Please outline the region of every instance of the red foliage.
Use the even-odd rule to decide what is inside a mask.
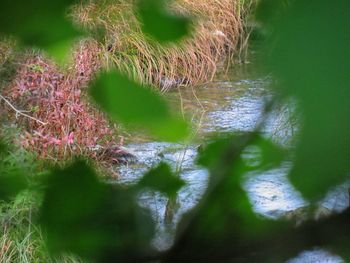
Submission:
[[[74,53],[73,64],[66,73],[61,73],[57,66],[40,55],[31,55],[19,66],[14,80],[6,87],[5,92],[11,103],[22,110],[28,111],[31,116],[45,123],[44,125],[37,121],[23,117],[18,117],[18,121],[26,130],[20,138],[20,143],[25,147],[38,153],[40,158],[60,159],[69,157],[75,154],[84,154],[95,155],[89,149],[97,145],[110,145],[113,138],[113,132],[103,114],[90,105],[86,97],[85,87],[99,68],[100,64],[98,57],[99,49],[97,43],[90,41],[83,41]]]

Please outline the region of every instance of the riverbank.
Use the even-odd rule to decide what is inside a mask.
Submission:
[[[25,54],[15,55],[11,52],[11,45],[4,45],[0,65],[5,65],[11,72],[12,79],[9,83],[3,84],[1,104],[7,116],[6,122],[16,123],[22,132],[16,143],[37,154],[38,158],[55,162],[68,159],[75,155],[82,155],[91,157],[99,162],[118,162],[111,150],[108,156],[90,150],[100,146],[104,149],[114,149],[123,142],[118,139],[118,128],[107,120],[104,115],[93,107],[86,94],[86,88],[98,71],[115,67],[137,81],[157,88],[162,92],[184,85],[194,85],[212,80],[220,63],[230,64],[246,46],[247,35],[244,31],[244,21],[253,5],[254,1],[233,1],[229,0],[219,1],[178,0],[169,8],[174,12],[195,17],[192,35],[178,43],[162,46],[143,35],[131,2],[123,0],[111,3],[110,1],[93,1],[73,6],[70,11],[70,15],[76,26],[84,29],[92,37],[79,41],[74,47],[70,61],[63,70],[39,51],[30,51]],[[102,38],[96,32],[96,30],[106,32]]]
[[[195,14],[196,20],[192,36],[177,45],[161,46],[147,39],[142,35],[132,11],[130,1],[120,1],[112,6],[106,1],[97,6],[93,1],[86,5],[79,5],[72,8],[70,13],[77,26],[81,26],[89,32],[90,38],[78,41],[73,49],[70,61],[63,69],[50,60],[46,55],[39,51],[30,50],[23,53],[16,53],[15,41],[4,41],[0,48],[1,100],[1,116],[2,130],[12,126],[18,132],[9,143],[19,147],[8,152],[19,162],[17,150],[23,150],[35,159],[43,160],[47,163],[61,164],[77,155],[88,156],[107,168],[119,162],[112,154],[120,148],[112,148],[124,144],[118,137],[118,128],[110,123],[101,112],[94,108],[87,97],[86,88],[96,73],[102,69],[116,67],[130,77],[142,83],[149,84],[163,93],[180,85],[193,85],[209,81],[214,77],[219,63],[229,63],[246,47],[243,26],[244,17],[248,14],[250,5],[243,6],[237,1],[211,1],[179,0],[170,9],[185,14]],[[36,217],[41,199],[40,194],[33,197],[33,192],[27,191],[9,203],[1,203],[0,208],[2,219],[1,230],[3,234],[0,240],[0,262],[83,262],[68,255],[58,259],[50,259],[40,230],[32,220]],[[43,171],[44,163],[42,167],[33,169],[27,177],[31,184],[36,180],[31,177]],[[93,26],[104,27],[105,37],[100,39]],[[113,149],[107,155],[104,150],[102,155],[93,150],[96,146],[101,146],[105,149]],[[34,162],[30,162],[26,159],[24,163],[34,166]]]
[[[212,80],[216,72],[218,64],[224,61],[229,64],[246,48],[248,32],[245,32],[244,24],[255,4],[255,0],[243,1],[233,1],[229,0],[215,1],[205,0],[201,1],[189,0],[183,0],[173,1],[168,8],[174,13],[193,18],[191,34],[180,42],[173,44],[162,45],[144,35],[133,6],[133,1],[121,0],[117,3],[108,1],[92,1],[74,6],[71,14],[76,25],[96,36],[96,32],[106,32],[105,36],[99,41],[100,52],[104,67],[115,67],[132,78],[142,83],[155,86],[164,91],[180,85],[195,85]]]

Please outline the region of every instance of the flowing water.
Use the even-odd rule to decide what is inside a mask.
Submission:
[[[194,88],[189,87],[170,92],[166,96],[173,108],[180,111],[194,123],[195,130],[192,142],[175,144],[144,139],[140,142],[131,142],[127,146],[138,158],[137,163],[119,167],[118,171],[121,176],[120,183],[133,184],[150,168],[162,161],[169,163],[188,184],[179,191],[177,202],[167,209],[168,201],[166,197],[156,192],[147,192],[140,194],[139,200],[142,205],[151,209],[157,225],[158,234],[154,241],[154,246],[161,250],[169,248],[173,240],[175,227],[182,214],[196,205],[200,199],[206,188],[208,180],[208,172],[201,167],[197,166],[195,162],[197,155],[199,144],[208,137],[218,133],[252,131],[261,117],[266,101],[273,95],[268,87],[271,81],[270,77],[257,75],[250,65],[238,66],[226,75],[218,76],[218,79],[206,85]],[[248,174],[243,185],[250,199],[253,208],[256,213],[271,218],[278,218],[307,205],[307,203],[288,181],[286,174],[290,168],[290,163],[286,162],[279,167],[259,174]],[[275,110],[268,119],[264,127],[264,134],[283,146],[288,147],[292,141],[296,128],[291,122],[293,104],[292,102]],[[349,205],[349,199],[345,185],[331,191],[321,205],[331,211],[341,211]],[[314,262],[344,262],[341,258],[320,249],[316,249],[304,252],[287,262],[291,263]],[[246,161],[251,163],[259,162],[259,149],[250,148],[243,154]]]

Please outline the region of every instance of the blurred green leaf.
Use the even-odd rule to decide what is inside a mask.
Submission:
[[[234,139],[230,137],[226,138],[221,138],[213,141],[204,147],[205,148],[201,151],[197,160],[198,164],[208,168],[208,169],[212,170],[216,168],[222,160],[217,156],[219,156],[230,147],[231,144]],[[233,160],[229,160],[229,164],[231,161]]]
[[[23,170],[15,163],[12,157],[8,152],[6,145],[1,141],[0,142],[0,199],[3,200],[8,201],[13,198],[20,192],[27,188],[28,184]]]
[[[274,28],[272,56],[268,58],[271,68],[279,80],[279,87],[281,92],[288,96],[296,97],[303,115],[301,133],[297,147],[294,166],[290,174],[290,178],[295,187],[301,191],[304,197],[310,200],[317,200],[323,197],[330,188],[344,181],[348,176],[350,169],[350,96],[349,81],[350,55],[348,51],[350,44],[350,2],[346,0],[340,0],[333,4],[328,1],[304,1],[300,0],[293,3],[284,15],[274,22]]]
[[[15,171],[13,170],[9,172],[9,174],[4,175],[3,167],[0,166],[0,170],[2,170],[0,176],[0,199],[8,201],[14,197],[19,193],[25,189],[28,187],[26,179],[24,175],[21,171]]]
[[[263,0],[259,2],[255,15],[257,21],[263,22],[265,27],[268,26],[269,29],[271,29],[270,26],[272,26],[279,21],[283,15],[287,10],[289,6],[294,0]]]
[[[287,151],[269,140],[256,133],[249,133],[239,136],[230,136],[226,138],[220,138],[209,144],[201,152],[198,158],[197,163],[210,169],[211,170],[215,170],[226,157],[226,164],[231,166],[231,162],[244,159],[245,154],[252,155],[259,155],[258,158],[260,159],[258,164],[251,167],[248,165],[244,165],[244,162],[241,163],[243,169],[247,172],[251,170],[265,170],[279,165],[287,157]],[[244,151],[250,149],[253,147],[259,152],[251,153]],[[229,155],[234,156],[236,158],[229,159]],[[227,156],[223,155],[227,150]],[[221,155],[221,159],[217,157]]]
[[[248,146],[253,146],[257,148],[260,152],[261,161],[260,162],[257,166],[253,167],[251,168],[253,169],[266,170],[280,165],[282,161],[286,159],[287,155],[287,151],[271,141],[271,140],[264,138],[261,136],[257,136],[256,139]]]
[[[240,145],[239,142],[240,136],[230,135],[229,136],[221,138],[212,139],[209,143],[202,148],[197,159],[197,164],[201,165],[207,168],[211,171],[216,172],[216,168],[226,161],[227,165],[225,166],[231,166],[233,161],[240,157],[241,152],[246,145]]]
[[[173,141],[184,138],[188,133],[188,128],[186,122],[178,118],[173,117],[170,113],[169,107],[162,97],[151,90],[151,87],[144,87],[130,80],[117,72],[102,73],[97,80],[93,84],[90,90],[91,95],[100,106],[114,119],[123,123],[145,128],[153,134],[165,140]]]
[[[153,190],[158,191],[162,193],[167,195],[169,198],[176,197],[177,192],[185,185],[185,182],[178,176],[172,173],[171,169],[168,164],[162,163],[158,166],[148,171],[140,181],[138,184],[138,187],[145,188],[150,188]]]
[[[202,206],[200,206],[200,211],[196,211],[198,222],[195,223],[196,234],[203,238],[207,235],[212,237],[225,238],[231,233],[231,235],[243,235],[245,238],[254,236],[265,235],[274,227],[264,221],[259,219],[252,209],[252,205],[248,198],[246,191],[242,187],[243,179],[245,174],[252,171],[259,171],[269,169],[278,165],[286,158],[286,151],[263,137],[258,133],[246,133],[239,135],[231,135],[216,140],[205,147],[200,154],[197,163],[209,169],[210,173],[210,178],[209,185],[204,197]],[[250,166],[245,160],[247,154],[259,154],[259,161],[255,166]],[[260,152],[247,153],[252,146]]]
[[[167,42],[176,41],[180,39],[189,34],[191,22],[189,18],[171,13],[167,9],[167,5],[170,0],[137,0],[137,10],[139,14],[143,29],[144,33],[148,34],[153,37],[160,42]]]
[[[2,141],[1,139],[0,141],[0,155],[1,159],[6,150],[6,146]]]
[[[47,186],[40,214],[40,222],[47,236],[47,242],[50,252],[54,254],[65,252],[73,253],[85,258],[92,259],[98,262],[115,262],[120,261],[124,262],[135,261],[151,250],[149,244],[154,232],[154,226],[150,215],[136,204],[134,196],[126,189],[101,183],[92,169],[82,161],[78,161],[66,168],[54,170],[48,179]]]
[[[251,205],[245,192],[242,187],[242,183],[243,175],[252,169],[242,161],[241,154],[246,147],[255,141],[258,135],[254,133],[248,133],[241,135],[237,135],[226,138],[219,139],[208,145],[200,155],[197,162],[202,165],[208,168],[210,172],[210,179],[208,188],[205,197],[205,201],[204,206],[200,209],[203,214],[200,226],[202,226],[203,236],[210,228],[213,232],[208,236],[215,235],[225,236],[228,231],[238,231],[234,228],[240,228],[248,233],[254,232],[252,225],[259,226],[254,223],[256,220],[256,215],[253,213]]]
[[[259,243],[272,233],[276,233],[285,226],[278,223],[259,218],[252,210],[252,205],[249,200],[246,192],[242,187],[242,179],[245,172],[249,171],[250,168],[245,165],[241,158],[241,154],[247,146],[254,143],[258,135],[254,133],[247,133],[247,134],[232,136],[220,139],[208,145],[200,155],[198,162],[206,167],[210,170],[210,181],[207,189],[200,203],[182,219],[179,225],[179,230],[176,238],[177,242],[166,255],[171,259],[164,262],[211,262],[219,256],[221,262],[231,261],[236,262],[242,261],[247,262],[258,262],[260,261],[249,261],[250,252],[247,252],[247,256],[242,257],[243,251],[257,251],[261,245]]]
[[[44,0],[3,0],[1,4],[0,15],[0,34],[9,35],[17,37],[21,40],[23,44],[43,48],[56,58],[60,60],[66,56],[72,42],[78,35],[78,33],[66,16],[67,9],[76,1],[74,0],[48,1]]]

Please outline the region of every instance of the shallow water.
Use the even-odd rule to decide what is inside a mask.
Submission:
[[[212,134],[229,132],[252,131],[261,117],[266,101],[272,96],[272,92],[268,90],[268,86],[271,81],[269,77],[256,75],[249,66],[243,66],[230,73],[230,77],[220,75],[218,80],[195,89],[187,88],[165,95],[175,110],[182,110],[184,115],[196,124],[196,141],[200,141]],[[140,195],[139,200],[142,205],[151,209],[158,228],[158,232],[153,245],[160,250],[168,249],[172,244],[175,226],[182,214],[189,210],[197,204],[205,190],[208,182],[208,172],[195,164],[198,144],[192,143],[177,144],[151,141],[144,142],[132,142],[126,146],[138,156],[138,163],[117,168],[121,176],[120,183],[133,184],[150,168],[162,161],[169,163],[175,171],[179,171],[181,176],[188,184],[178,192],[178,205],[174,210],[174,215],[170,223],[164,216],[168,198],[156,192],[145,192]],[[263,216],[271,218],[278,218],[285,215],[286,213],[307,205],[307,203],[289,182],[286,176],[290,167],[290,163],[286,162],[279,167],[262,173],[248,173],[242,186],[247,192],[255,212]],[[264,126],[264,134],[286,147],[292,140],[295,127],[288,122],[289,111],[293,108],[292,103],[274,111]],[[341,211],[349,205],[349,199],[345,184],[331,192],[321,204],[332,211]],[[317,249],[303,252],[288,263],[314,262],[343,262],[342,259],[323,250]],[[245,153],[245,159],[252,162],[259,160],[259,152],[252,150]]]

